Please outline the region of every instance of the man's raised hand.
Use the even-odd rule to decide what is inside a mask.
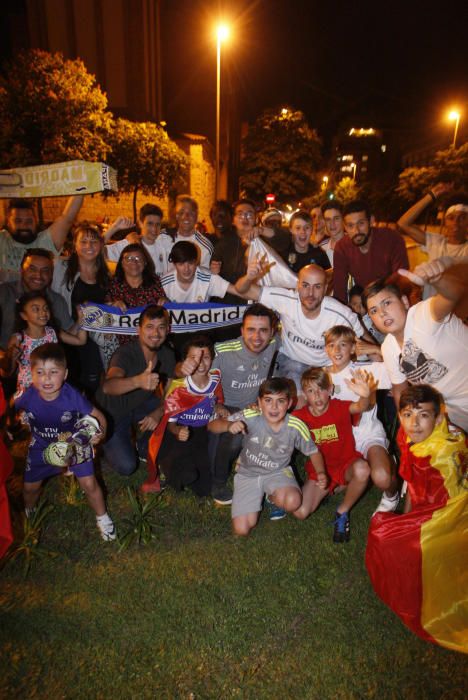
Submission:
[[[157,387],[159,383],[159,374],[152,372],[153,364],[151,360],[150,360],[145,370],[139,376],[139,382],[140,388],[149,391],[154,391]]]

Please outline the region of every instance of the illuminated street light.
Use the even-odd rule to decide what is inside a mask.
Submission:
[[[450,121],[455,121],[454,134],[453,138],[452,147],[455,148],[456,146],[456,142],[459,125],[461,115],[460,114],[457,110],[453,110],[449,112],[447,116]]]
[[[322,178],[322,190],[327,190],[328,186],[329,178],[326,174]]]
[[[353,170],[353,180],[356,180],[356,176],[357,164],[354,162],[353,161],[350,165]]]
[[[217,44],[217,79],[216,102],[216,144],[215,151],[216,169],[215,188],[216,200],[219,196],[220,166],[220,94],[221,72],[221,43],[227,39],[229,35],[229,27],[224,24],[218,25],[216,30]]]

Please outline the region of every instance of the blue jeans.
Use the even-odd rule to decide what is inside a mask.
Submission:
[[[160,404],[159,398],[152,397],[131,411],[123,418],[114,424],[113,436],[103,445],[103,452],[106,459],[114,470],[123,476],[128,476],[136,470],[139,458],[146,458],[149,439],[152,431],[140,432],[137,423],[157,408]],[[134,434],[137,435],[134,441]]]
[[[281,352],[279,352],[277,359],[277,367],[274,373],[274,377],[284,377],[294,381],[297,389],[298,394],[302,393],[301,380],[302,374],[311,366],[291,358]]]

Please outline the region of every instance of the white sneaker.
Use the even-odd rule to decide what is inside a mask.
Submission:
[[[116,540],[116,529],[114,524],[112,520],[107,513],[101,516],[97,516],[96,520],[97,526],[100,532],[101,536],[104,541],[112,541]]]
[[[388,496],[384,490],[380,502],[377,508],[374,512],[373,515],[380,512],[393,512],[397,509],[400,499],[400,495],[398,491],[392,496]]]

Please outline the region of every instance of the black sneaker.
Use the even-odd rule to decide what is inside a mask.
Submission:
[[[334,527],[333,540],[334,543],[339,543],[348,542],[350,539],[350,525],[348,512],[340,513],[336,512],[335,515]]]
[[[223,486],[213,486],[211,493],[214,502],[220,505],[230,505],[232,502],[232,498],[233,494],[231,489],[225,485]]]

